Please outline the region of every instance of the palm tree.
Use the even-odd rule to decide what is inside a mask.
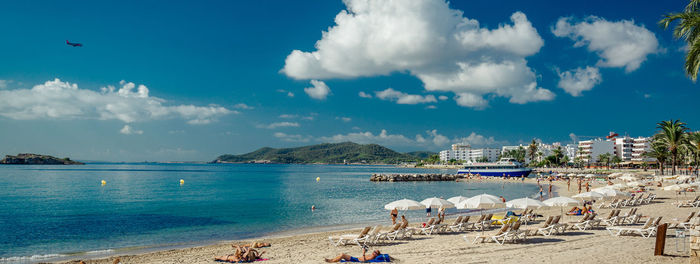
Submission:
[[[689,148],[694,154],[695,170],[696,174],[698,174],[698,170],[700,163],[700,131],[696,131],[698,132],[690,133],[688,135],[688,142]]]
[[[609,165],[611,157],[611,154],[607,153],[603,153],[598,156],[598,160],[601,164],[606,164],[609,170]]]
[[[537,156],[538,150],[537,142],[536,142],[534,138],[531,143],[528,147],[528,156],[530,157],[530,161],[533,162],[534,162]]]
[[[612,158],[611,162],[616,165],[619,170],[620,166],[619,164],[623,161],[622,160],[619,156],[615,155]]]
[[[654,158],[656,159],[659,165],[660,173],[662,175],[664,175],[664,164],[668,158],[669,157],[669,153],[665,145],[655,141],[652,141],[651,147],[649,151],[645,152],[645,156],[649,157]]]
[[[677,25],[673,28],[673,36],[677,39],[681,39],[687,43],[688,49],[685,61],[685,71],[691,80],[696,81],[700,64],[700,0],[690,0],[683,12],[666,14],[663,19],[659,21],[659,25],[667,30],[671,23],[678,21]]]
[[[562,151],[561,146],[558,146],[557,148],[553,150],[553,156],[555,157],[555,161],[557,166],[561,165],[561,161],[564,156]]]
[[[687,140],[687,136],[686,132],[688,129],[685,124],[679,120],[671,120],[667,121],[662,121],[656,124],[660,131],[658,137],[654,137],[669,150],[672,163],[672,175],[676,175],[676,166],[677,164],[679,151],[682,146],[686,144]]]

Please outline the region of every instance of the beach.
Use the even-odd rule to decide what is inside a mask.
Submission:
[[[628,236],[618,237],[612,236],[604,229],[577,231],[570,230],[563,234],[546,237],[540,236],[530,236],[522,243],[500,245],[493,243],[473,244],[464,240],[463,236],[472,237],[481,233],[474,231],[441,234],[428,236],[416,235],[413,239],[399,240],[382,245],[371,247],[392,256],[397,263],[550,263],[683,263],[689,262],[688,251],[677,252],[674,230],[668,229],[667,234],[665,256],[654,256],[655,237],[645,238],[638,236]],[[324,259],[333,257],[340,253],[345,253],[355,256],[361,255],[361,249],[357,246],[334,246],[329,243],[328,236],[359,233],[359,229],[310,233],[287,236],[272,236],[240,241],[229,241],[207,246],[160,251],[133,255],[115,256],[100,259],[84,260],[88,263],[112,263],[116,256],[124,263],[216,263],[213,257],[232,254],[231,244],[258,241],[270,242],[272,247],[264,248],[264,258],[270,258],[265,263],[323,263]],[[679,197],[673,192],[654,189],[653,193],[658,195],[655,203],[637,206],[638,212],[645,216],[663,216],[662,223],[668,223],[682,219],[697,208],[678,208],[670,203],[678,199],[692,199],[694,193]],[[566,181],[554,181],[555,192],[563,196],[573,196],[578,191],[574,180],[571,185],[571,191],[567,190]],[[561,214],[559,207],[535,211],[545,216]],[[489,181],[516,184],[519,180],[484,179],[470,181]],[[562,221],[569,222],[577,221],[581,216],[565,216]],[[600,218],[607,215],[611,209],[596,209]],[[540,222],[521,227],[527,229],[539,226]],[[448,223],[454,220],[455,216],[448,216]],[[600,182],[590,188],[604,186]],[[535,179],[529,178],[526,182],[535,183]],[[387,221],[384,226],[390,225],[387,211]],[[497,230],[487,230],[486,233],[492,233]],[[630,209],[622,208],[623,213]],[[78,263],[76,261],[60,263]],[[410,226],[417,226],[413,221]],[[543,182],[546,191],[547,183]]]

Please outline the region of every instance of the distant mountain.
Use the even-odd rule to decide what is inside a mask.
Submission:
[[[400,153],[385,147],[375,144],[359,144],[351,142],[344,142],[342,143],[329,143],[291,148],[282,148],[278,149],[265,147],[249,153],[238,155],[234,155],[228,154],[219,156],[211,163],[242,163],[246,162],[271,163],[318,163],[341,164],[345,162],[350,163],[387,164],[395,164],[403,162],[411,162],[420,160],[422,158],[408,154]]]
[[[11,155],[7,155],[4,159],[0,160],[0,164],[30,165],[83,165],[84,163],[71,160],[70,158],[57,158],[52,156],[46,155],[26,153],[21,153],[15,156]]]
[[[404,153],[421,159],[426,159],[430,157],[431,156],[436,155],[439,153],[428,151],[412,151],[414,152],[410,152]]]

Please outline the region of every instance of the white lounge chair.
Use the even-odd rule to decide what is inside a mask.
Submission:
[[[329,236],[328,238],[331,244],[335,246],[347,245],[347,244],[352,242],[356,239],[366,237],[369,232],[371,228],[370,226],[366,226],[359,234],[346,234],[338,236]]]

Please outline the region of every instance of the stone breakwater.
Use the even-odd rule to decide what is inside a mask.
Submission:
[[[464,177],[454,174],[372,174],[369,181],[378,182],[397,182],[420,181],[454,181]]]

